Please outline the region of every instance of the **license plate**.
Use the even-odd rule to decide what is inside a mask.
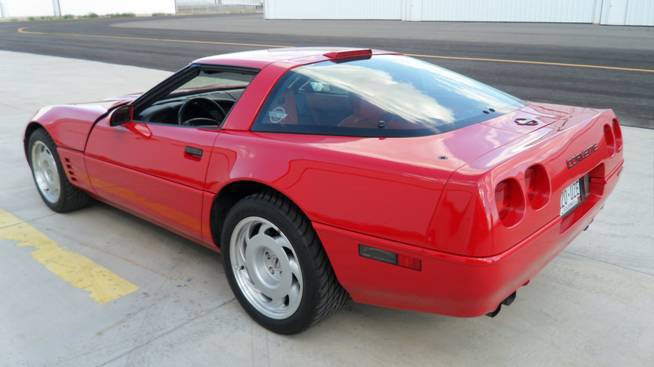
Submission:
[[[574,182],[563,190],[561,194],[560,201],[560,216],[562,217],[568,214],[581,204],[584,198],[584,184],[585,180],[583,178]]]

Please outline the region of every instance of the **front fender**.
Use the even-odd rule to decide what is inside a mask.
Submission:
[[[32,121],[26,128],[24,138],[25,142],[29,138],[29,134],[38,126],[43,127],[49,134],[55,142],[57,146],[78,151],[84,151],[86,141],[94,122],[100,117],[108,111],[108,108],[100,104],[93,104],[89,105],[70,105],[48,106],[39,110],[31,120]]]

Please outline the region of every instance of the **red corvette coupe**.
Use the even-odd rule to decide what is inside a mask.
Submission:
[[[102,102],[48,107],[41,109],[25,129],[24,147],[40,196],[53,211],[66,212],[85,206],[91,197],[112,204],[222,253],[229,284],[244,309],[263,326],[278,333],[296,333],[329,316],[351,298],[356,302],[463,317],[494,314],[514,300],[517,289],[526,284],[577,235],[590,224],[617,183],[623,164],[621,125],[612,111],[526,102],[448,70],[396,53],[363,49],[297,48],[235,53],[199,59],[145,93]]]

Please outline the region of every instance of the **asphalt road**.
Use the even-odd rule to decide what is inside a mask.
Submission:
[[[233,16],[112,19],[10,23],[0,23],[0,49],[85,59],[168,70],[179,69],[192,60],[206,55],[277,46],[303,46],[336,45],[379,48],[420,55],[427,60],[475,78],[527,100],[602,108],[613,108],[627,125],[654,129],[654,46],[653,29],[634,27],[607,27],[592,25],[469,24],[459,23],[428,23],[340,21],[266,21],[250,14]]]

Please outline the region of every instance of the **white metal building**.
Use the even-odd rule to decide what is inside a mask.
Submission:
[[[477,21],[595,23],[615,25],[645,25],[654,26],[654,0],[264,0],[264,14],[267,19],[381,19],[415,21]]]
[[[229,6],[234,5],[256,6],[261,5],[263,0],[0,0],[0,17],[10,18],[48,16],[71,15],[81,16],[91,13],[102,15],[121,13],[130,13],[141,15],[160,13],[169,14],[175,14],[179,5],[205,5],[218,6],[225,5]]]
[[[162,13],[175,14],[175,0],[103,0],[0,0],[0,16],[5,17],[17,17],[71,15],[86,15],[90,13],[101,15],[120,13],[149,14],[156,13]]]

